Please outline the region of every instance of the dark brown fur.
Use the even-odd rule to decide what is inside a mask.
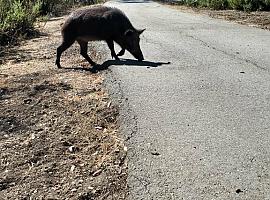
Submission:
[[[94,7],[77,11],[71,14],[64,24],[62,28],[62,34],[63,40],[61,45],[57,49],[57,55],[56,64],[60,69],[60,58],[62,53],[68,48],[76,41],[80,44],[81,54],[91,65],[95,65],[91,58],[87,55],[87,49],[88,41],[99,40],[105,40],[107,43],[111,51],[111,56],[116,59],[119,59],[118,56],[122,56],[127,49],[133,56],[139,60],[143,60],[144,58],[140,48],[139,41],[139,35],[145,30],[138,30],[134,28],[129,20],[123,12],[116,8],[112,8],[103,6]],[[115,53],[114,48],[114,42],[118,43],[122,49],[118,54]]]

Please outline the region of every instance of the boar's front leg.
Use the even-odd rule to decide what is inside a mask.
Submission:
[[[67,49],[73,44],[75,40],[73,39],[68,38],[64,38],[62,43],[57,49],[57,56],[55,64],[56,64],[58,68],[61,68],[60,62],[60,58],[63,52]]]
[[[115,58],[115,60],[119,60],[118,56],[116,54],[114,49],[114,45],[113,40],[106,40],[106,41],[111,52],[111,53],[112,58]]]
[[[121,50],[117,55],[118,56],[123,56],[125,52],[125,49],[123,47]]]
[[[97,64],[91,59],[87,53],[88,46],[88,42],[83,42],[85,41],[78,40],[77,42],[79,43],[80,47],[80,54],[93,66]]]

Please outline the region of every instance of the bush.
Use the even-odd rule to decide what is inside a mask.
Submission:
[[[213,9],[227,9],[228,7],[228,1],[226,0],[208,0],[208,4],[207,6]]]
[[[195,0],[186,0],[186,4],[190,6],[198,6],[199,5],[199,1]]]
[[[232,7],[230,8],[241,10],[249,11],[264,10],[270,10],[270,0],[228,0],[229,4]]]
[[[15,0],[12,5],[10,10],[7,13],[1,25],[1,28],[4,30],[14,30],[16,29],[21,30],[25,31],[24,30],[32,27],[33,21],[34,20],[30,12],[30,16],[26,9],[19,0]]]
[[[166,0],[164,1],[172,2],[176,2],[179,4],[181,4],[196,7],[207,7],[213,9],[218,9],[216,10],[223,9],[232,9],[248,11],[264,10],[269,11],[270,9],[270,0],[182,0],[178,1],[172,0]]]
[[[177,3],[179,4],[191,6],[196,7],[208,7],[214,9],[224,9],[228,7],[228,1],[226,0],[180,0],[180,1],[178,0]]]
[[[229,6],[234,9],[242,9],[243,7],[244,0],[228,0]]]
[[[29,7],[21,1],[17,0],[12,1],[8,1],[2,0],[0,6],[1,13],[0,20],[0,45],[4,45],[9,43],[11,41],[16,41],[18,36],[24,33],[24,34],[28,34],[33,28],[33,24],[35,20],[36,14],[31,10],[29,10]]]
[[[91,4],[96,3],[100,0],[0,0],[0,46],[8,44],[11,42],[15,42],[19,36],[25,35],[29,35],[29,33],[33,33],[33,25],[37,18],[37,17],[46,15],[50,14],[51,15],[56,15],[63,14],[65,10],[76,4],[80,4],[82,2],[85,4]]]

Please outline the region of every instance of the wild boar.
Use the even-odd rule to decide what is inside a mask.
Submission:
[[[111,52],[111,56],[117,60],[119,60],[118,56],[123,56],[127,49],[134,57],[140,61],[144,60],[144,57],[140,48],[139,41],[140,43],[140,34],[142,34],[145,29],[139,30],[134,28],[130,21],[127,17],[120,9],[103,6],[95,6],[87,9],[79,10],[71,14],[63,25],[61,33],[62,33],[62,43],[57,49],[57,53],[56,64],[58,68],[61,68],[60,61],[61,54],[67,49],[76,41],[80,44],[80,53],[92,66],[97,64],[87,55],[88,41],[102,40],[106,41]],[[116,55],[114,48],[114,41],[122,48],[120,52]]]

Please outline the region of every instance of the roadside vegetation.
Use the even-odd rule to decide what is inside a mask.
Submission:
[[[168,0],[166,2],[174,3],[175,4],[186,5],[194,7],[205,7],[218,10],[225,9],[231,9],[247,11],[269,11],[270,9],[270,0],[180,0],[176,1]]]
[[[104,76],[102,72],[92,73],[89,69],[89,64],[78,53],[79,47],[76,43],[63,54],[62,64],[65,68],[60,70],[54,65],[56,48],[61,42],[60,26],[64,23],[66,16],[51,18],[38,29],[41,34],[37,37],[22,41],[17,45],[12,45],[3,49],[3,53],[0,59],[0,185],[0,199],[76,199],[80,200],[103,199],[111,199],[124,200],[127,193],[126,189],[127,165],[126,160],[127,148],[118,132],[118,108],[111,100],[103,85]],[[108,56],[107,52],[94,43],[90,43],[89,48],[93,50],[89,52],[90,57],[98,63],[104,61]]]
[[[60,70],[54,65],[56,48],[61,42],[60,28],[66,17],[62,15],[83,4],[93,4],[99,2],[86,0],[0,0],[0,152],[0,199],[76,199],[80,200],[103,199],[126,199],[127,189],[127,165],[126,160],[127,148],[118,132],[118,107],[112,103],[103,85],[104,76],[101,72],[93,73],[89,71],[89,64],[79,56],[78,51],[79,45],[75,44],[64,53],[62,63],[67,68]],[[98,46],[92,43],[90,57],[99,63],[107,58],[106,51],[98,50]],[[21,41],[20,39],[25,37],[29,39]],[[40,20],[47,21],[38,24]]]
[[[158,0],[166,4],[169,4],[169,6],[182,11],[183,12],[199,13],[201,14],[208,15],[213,18],[216,18],[235,22],[241,24],[261,28],[266,30],[270,30],[270,0]]]
[[[50,15],[57,16],[61,14],[68,9],[74,6],[84,4],[91,4],[98,3],[99,0],[0,0],[0,47],[12,43],[16,43],[21,38],[32,36],[36,33],[34,30],[34,25],[37,20],[43,18],[43,20],[47,16],[52,16]]]

